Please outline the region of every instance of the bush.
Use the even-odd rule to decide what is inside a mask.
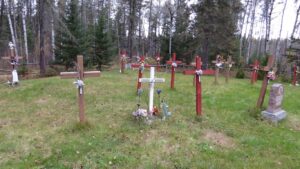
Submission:
[[[245,78],[245,74],[243,70],[242,69],[238,69],[236,74],[236,78],[240,79],[244,79]]]
[[[57,72],[54,68],[48,67],[47,69],[46,67],[45,77],[57,76],[59,73],[60,72]]]
[[[25,64],[21,64],[18,68],[17,72],[19,73],[17,74],[24,76],[28,74],[28,69]]]
[[[286,83],[291,83],[292,81],[292,79],[287,75],[280,75],[276,78],[280,81]]]

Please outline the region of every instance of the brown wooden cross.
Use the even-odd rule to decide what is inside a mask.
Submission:
[[[236,63],[232,61],[232,57],[230,56],[228,56],[228,58],[226,62],[225,61],[226,71],[226,76],[225,80],[227,84],[230,76],[230,70],[233,64],[234,64]]]
[[[8,57],[2,57],[1,59],[5,60],[9,60],[10,65],[12,66],[12,70],[13,70],[17,67],[15,66],[18,65],[19,61],[19,59],[21,59],[24,57],[16,56],[15,53],[14,46],[12,42],[9,43],[10,52],[10,56]]]
[[[171,78],[170,85],[171,89],[174,89],[175,75],[175,68],[177,68],[177,65],[182,63],[182,61],[177,61],[176,58],[176,53],[173,53],[172,58],[172,60],[168,61],[167,62],[168,65],[171,65]]]
[[[256,59],[254,63],[254,65],[249,65],[252,66],[252,71],[251,80],[251,84],[253,84],[257,81],[258,71],[260,66],[259,65],[259,61]]]
[[[223,60],[222,56],[221,55],[217,55],[216,58],[216,60],[211,62],[215,64],[215,79],[214,84],[218,84],[218,82],[219,70],[223,63],[224,63]]]
[[[270,80],[268,76],[268,74],[271,70],[273,65],[274,59],[274,57],[273,56],[269,56],[267,66],[266,66],[262,69],[261,70],[265,72],[266,72],[262,84],[259,97],[257,101],[257,106],[255,107],[259,108],[263,108],[262,107],[264,100],[267,88],[268,82]]]
[[[74,82],[77,86],[78,90],[78,97],[79,111],[79,115],[80,123],[81,123],[85,122],[84,103],[84,96],[83,79],[89,77],[99,77],[100,75],[100,71],[92,71],[84,72],[83,60],[83,56],[82,55],[78,55],[77,58],[77,72],[62,72],[61,71],[60,76],[62,79],[77,78],[77,80],[78,81]]]

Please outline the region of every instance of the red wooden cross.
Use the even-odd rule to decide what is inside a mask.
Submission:
[[[172,68],[171,72],[172,70],[171,75],[171,85],[170,83],[171,89],[174,89],[175,73],[175,69],[177,66],[177,65],[182,63],[181,61],[177,61],[176,58],[176,53],[173,53],[172,60],[173,61],[167,61],[167,64],[172,66]]]
[[[269,56],[267,66],[260,70],[267,72],[265,75],[264,79],[262,83],[262,87],[261,88],[259,97],[257,101],[257,106],[255,107],[259,108],[263,108],[262,107],[264,101],[264,99],[266,92],[268,83],[271,78],[271,74],[273,74],[275,73],[271,70],[273,65],[274,59],[274,57],[273,56]]]
[[[83,56],[82,55],[78,55],[77,58],[77,72],[61,72],[60,75],[62,79],[75,78],[77,78],[77,80],[78,81],[74,82],[77,86],[78,90],[78,95],[79,113],[79,118],[81,123],[85,122],[84,103],[84,87],[83,79],[89,77],[99,77],[100,75],[100,71],[92,71],[84,72],[83,60]]]
[[[194,75],[196,86],[196,112],[198,116],[201,116],[202,114],[202,96],[201,83],[201,79],[200,79],[203,72],[201,69],[202,65],[201,58],[202,57],[196,56],[195,60],[196,64],[195,70],[190,70],[185,72],[184,74],[187,75]]]
[[[297,84],[297,73],[299,73],[297,70],[297,66],[298,65],[294,64],[293,71],[293,82],[292,83],[295,87]]]
[[[131,64],[132,69],[133,68],[137,68],[139,69],[138,73],[137,86],[137,93],[139,88],[140,89],[142,84],[139,80],[141,77],[142,79],[143,73],[143,71],[145,67],[150,68],[150,65],[145,65],[144,60],[145,60],[144,56],[141,56],[139,62],[141,63],[136,64],[138,63]]]
[[[259,63],[257,59],[256,59],[254,63],[254,65],[250,65],[254,68],[252,68],[251,83],[252,84],[254,84],[257,80],[258,73],[259,67]]]

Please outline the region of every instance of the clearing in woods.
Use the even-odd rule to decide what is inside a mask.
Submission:
[[[78,123],[78,110],[76,89],[72,84],[74,80],[61,80],[57,77],[29,80],[22,80],[20,87],[10,88],[4,85],[0,85],[0,168],[160,168],[300,168],[300,134],[299,130],[300,108],[299,104],[300,88],[284,84],[285,92],[283,107],[288,113],[288,118],[276,126],[257,118],[258,111],[254,109],[260,91],[261,81],[252,86],[247,79],[243,80],[231,79],[227,85],[224,81],[224,77],[220,77],[220,86],[213,85],[214,77],[201,76],[202,84],[203,110],[204,116],[200,118],[195,116],[195,89],[193,85],[193,77],[176,73],[176,87],[174,91],[169,88],[170,74],[156,72],[157,77],[166,78],[166,84],[156,84],[156,89],[163,89],[161,96],[167,99],[172,116],[164,122],[156,121],[150,126],[136,121],[131,114],[136,108],[137,101],[136,90],[136,72],[128,71],[121,75],[118,70],[103,73],[100,78],[85,79],[85,108],[88,124],[82,125]],[[148,109],[148,85],[143,85],[143,91],[141,107]],[[269,88],[263,105],[266,107],[269,96]],[[147,69],[144,76],[149,78],[149,73]],[[154,103],[158,104],[157,94]]]

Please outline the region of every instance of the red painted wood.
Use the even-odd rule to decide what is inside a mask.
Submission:
[[[255,60],[255,61],[254,65],[250,65],[254,68],[253,69],[251,77],[251,84],[254,84],[257,80],[258,72],[259,71],[254,69],[259,67],[259,63],[258,60]]]
[[[198,116],[201,116],[202,114],[202,97],[201,82],[199,79],[200,77],[200,75],[196,75],[196,111]],[[201,57],[197,56],[196,59],[196,70],[200,70],[202,65],[201,64]]]
[[[175,75],[175,67],[171,64],[175,62],[175,63],[179,64],[183,63],[180,61],[176,61],[176,53],[173,53],[172,57],[172,61],[168,61],[167,63],[168,65],[172,65],[171,70],[171,81],[170,85],[171,89],[174,89]]]
[[[296,85],[297,77],[297,65],[295,64],[293,68],[293,80],[292,84],[295,86]]]
[[[137,83],[137,93],[139,88],[140,90],[141,86],[141,82],[139,82],[139,79],[142,78],[143,74],[141,69],[139,69]]]

